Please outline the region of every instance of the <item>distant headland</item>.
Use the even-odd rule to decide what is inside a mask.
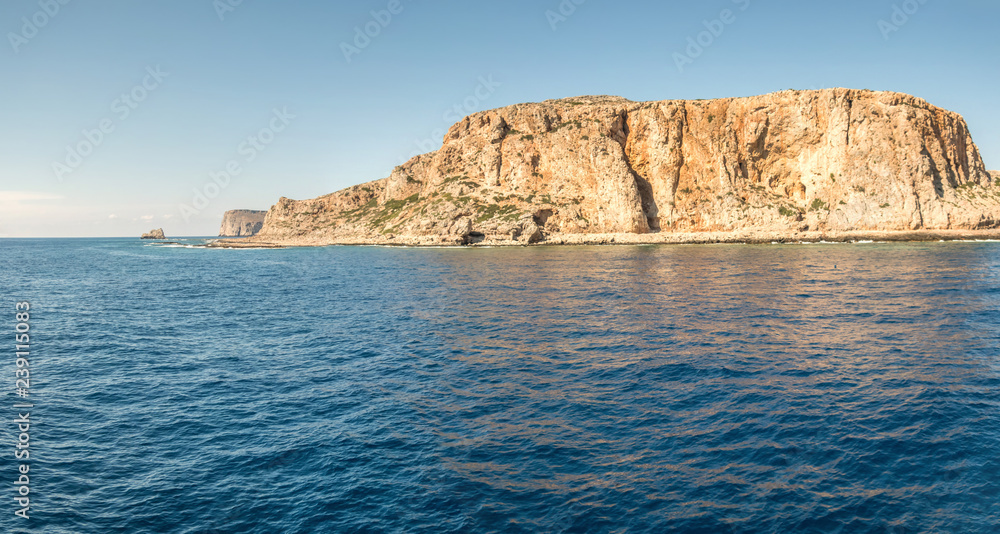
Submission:
[[[224,214],[219,233],[219,237],[248,237],[256,235],[262,228],[267,211],[251,210],[231,210]]]
[[[299,201],[283,198],[266,213],[258,234],[239,242],[217,241],[216,246],[318,246],[336,244],[409,245],[720,242],[750,242],[783,240],[916,239],[1000,237],[1000,172],[988,172],[962,116],[901,93],[843,89],[787,91],[754,97],[691,101],[633,102],[619,97],[591,96],[517,105],[473,114],[451,127],[440,150],[415,157],[383,179],[359,185],[316,199]]]

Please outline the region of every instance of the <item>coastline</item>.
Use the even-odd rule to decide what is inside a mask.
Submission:
[[[911,229],[980,229],[1000,226],[1000,194],[961,116],[905,93],[829,89],[813,91],[784,91],[746,98],[636,102],[618,97],[589,96],[514,105],[472,114],[451,127],[439,150],[416,156],[394,168],[388,176],[304,201],[283,197],[269,209],[259,233],[248,241],[265,246],[485,246],[738,243],[875,240],[927,241],[978,238],[984,235]]]
[[[769,244],[818,243],[972,241],[1000,240],[1000,229],[983,230],[958,230],[860,231],[838,232],[809,231],[792,233],[771,231],[691,232],[636,234],[619,233],[603,234],[560,234],[539,242],[530,244],[515,241],[485,240],[475,243],[450,242],[435,236],[400,236],[379,238],[309,239],[305,238],[285,241],[271,241],[255,238],[235,240],[221,239],[208,243],[205,248],[243,249],[250,248],[266,249],[303,248],[333,246],[444,247],[468,248],[485,247],[539,247],[562,246],[629,245],[679,245],[734,244],[756,245]]]

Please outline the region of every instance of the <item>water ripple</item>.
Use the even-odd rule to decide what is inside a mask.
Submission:
[[[988,243],[768,246],[602,247],[469,250],[349,248],[242,251],[147,247],[130,240],[4,240],[3,287],[33,301],[36,350],[31,527],[44,533],[235,532],[996,532],[1000,525],[1000,297],[1000,245]],[[30,272],[14,267],[13,258],[30,258]],[[4,454],[0,471],[14,473],[13,459]],[[3,513],[0,528],[23,527]]]

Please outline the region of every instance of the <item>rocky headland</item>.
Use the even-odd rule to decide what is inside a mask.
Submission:
[[[224,214],[219,233],[219,237],[248,237],[256,235],[262,229],[267,211],[253,210],[230,210]]]
[[[687,242],[760,242],[802,240],[1000,238],[1000,173],[987,171],[963,117],[906,94],[843,89],[814,91],[786,91],[762,96],[698,101],[633,102],[619,97],[589,96],[519,105],[473,114],[451,127],[440,150],[415,157],[392,171],[391,176],[311,200],[282,199],[267,212],[260,232],[243,246],[312,246],[336,244],[386,244],[390,245],[656,243]]]

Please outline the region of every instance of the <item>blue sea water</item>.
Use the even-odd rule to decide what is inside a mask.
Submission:
[[[286,250],[214,250],[109,240],[0,240],[3,323],[13,341],[15,301],[31,301],[30,520],[15,517],[17,461],[13,342],[3,357],[0,531],[55,533],[394,533],[563,532],[567,533],[752,532],[1000,532],[1000,243],[423,249],[342,247]]]

